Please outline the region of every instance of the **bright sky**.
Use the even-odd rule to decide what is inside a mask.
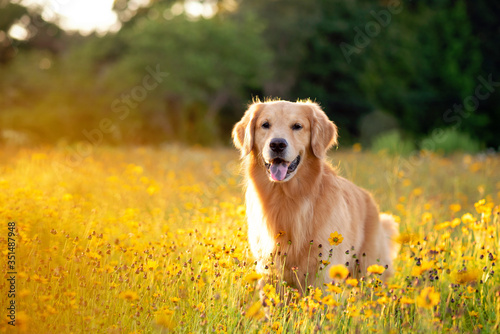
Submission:
[[[41,5],[44,9],[43,14],[45,19],[52,21],[55,15],[59,16],[59,21],[62,28],[66,30],[78,30],[85,34],[95,31],[103,33],[109,31],[115,31],[119,29],[119,25],[116,14],[112,10],[113,0],[23,0],[19,1],[24,5]]]
[[[77,30],[84,34],[88,34],[94,31],[101,33],[119,30],[120,26],[116,13],[112,9],[114,0],[12,0],[27,6],[42,6],[44,19],[50,21],[56,20],[63,29],[68,30]],[[213,16],[216,11],[216,1],[206,1],[202,3],[198,0],[186,0],[181,4],[180,2],[173,5],[171,10],[171,14],[178,15],[184,12],[190,17],[194,18],[202,16],[207,18]],[[8,33],[14,37],[20,39],[26,38],[28,32],[22,26],[18,24]],[[129,3],[129,9],[134,10],[140,7],[148,4],[151,0],[131,0]]]

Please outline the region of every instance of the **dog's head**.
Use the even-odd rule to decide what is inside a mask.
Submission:
[[[299,102],[295,103],[284,101],[262,103],[258,102],[251,105],[241,120],[235,126],[232,134],[234,143],[244,157],[252,153],[254,158],[262,160],[262,165],[266,168],[270,180],[274,182],[287,182],[300,170],[302,163],[308,159],[323,159],[328,149],[337,143],[337,129],[334,123],[330,121],[318,104],[310,102]]]

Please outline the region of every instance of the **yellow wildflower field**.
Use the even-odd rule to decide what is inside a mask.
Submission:
[[[276,285],[266,285],[263,290],[265,306],[260,302],[256,286],[259,279],[247,242],[244,201],[237,152],[228,148],[212,149],[169,146],[158,148],[97,148],[83,161],[71,161],[64,148],[4,149],[0,150],[0,243],[2,247],[1,316],[0,333],[231,333],[394,332],[499,332],[500,319],[500,279],[496,266],[499,254],[500,156],[491,155],[444,157],[424,152],[405,158],[367,152],[354,148],[331,153],[329,158],[342,175],[372,192],[382,211],[394,214],[399,222],[401,249],[395,263],[396,273],[388,282],[381,282],[377,277],[385,269],[375,264],[366,276],[358,279],[347,277],[341,267],[334,267],[334,280],[322,289],[312,288],[304,295],[283,287],[287,295],[276,291]],[[341,236],[331,231],[335,247],[344,247]],[[14,312],[8,311],[12,301],[16,304]],[[8,281],[14,275],[15,287]],[[8,263],[9,253],[15,259]]]

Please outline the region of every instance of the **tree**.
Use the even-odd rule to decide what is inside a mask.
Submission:
[[[179,139],[186,142],[207,144],[218,141],[221,123],[230,124],[240,117],[238,111],[242,111],[247,100],[246,92],[261,86],[269,71],[267,65],[270,55],[260,36],[262,25],[251,16],[247,16],[238,23],[226,17],[216,16],[208,19],[202,18],[190,19],[185,15],[172,15],[166,19],[160,14],[171,10],[171,6],[158,3],[147,9],[142,11],[116,34],[96,39],[74,52],[87,58],[93,58],[94,72],[101,72],[99,84],[101,92],[105,91],[107,96],[118,96],[129,91],[142,83],[150,68],[168,72],[168,76],[153,89],[147,92],[147,97],[133,108],[137,132],[150,135],[143,140]],[[157,138],[150,138],[153,133],[159,134]],[[227,135],[229,129],[223,129]]]

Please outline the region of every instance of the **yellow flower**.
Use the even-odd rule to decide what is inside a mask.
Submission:
[[[438,224],[434,226],[434,229],[438,231],[448,227],[450,226],[450,222],[449,221],[445,221],[445,222]]]
[[[432,213],[428,212],[424,212],[422,215],[422,223],[425,224],[429,222],[433,219],[433,217]]]
[[[51,305],[47,305],[46,308],[47,311],[51,314],[56,314],[58,313],[56,309],[52,306]]]
[[[264,317],[265,315],[263,311],[261,310],[262,304],[260,301],[258,301],[256,302],[250,306],[246,312],[245,316],[249,318],[260,319]]]
[[[146,269],[149,270],[153,271],[154,270],[158,267],[158,265],[157,261],[152,260],[148,260],[146,265]]]
[[[138,295],[136,292],[129,290],[127,290],[120,293],[119,297],[128,301],[133,301],[138,299]]]
[[[204,303],[201,303],[197,304],[195,308],[200,312],[203,312],[205,309],[205,305]]]
[[[312,297],[316,300],[320,301],[321,300],[322,290],[320,288],[316,288],[314,291],[314,294],[313,292]]]
[[[480,214],[484,211],[484,207],[486,203],[486,200],[484,199],[482,199],[480,200],[474,204],[475,207],[477,212]]]
[[[174,322],[173,312],[169,311],[161,312],[159,312],[155,314],[155,321],[157,325],[166,329],[172,331],[175,329],[176,325],[175,320]]]
[[[404,205],[400,203],[399,202],[396,206],[396,209],[402,213],[402,215],[404,215],[406,210]]]
[[[417,243],[420,239],[418,235],[414,233],[408,232],[404,233],[402,233],[396,238],[396,242],[397,242],[401,244],[412,244]]]
[[[439,293],[434,291],[434,287],[427,287],[422,290],[420,294],[417,298],[417,305],[420,307],[428,309],[432,308],[434,306],[439,304],[440,299],[440,295]]]
[[[381,275],[385,270],[385,268],[384,267],[380,265],[375,264],[368,267],[367,270],[370,273],[377,274]]]
[[[217,334],[222,333],[227,333],[227,327],[224,325],[220,323],[217,326],[216,332]]]
[[[334,279],[338,279],[342,280],[346,278],[348,276],[349,272],[349,271],[345,266],[340,264],[341,265],[335,265],[330,268],[329,273],[330,277]]]
[[[282,236],[286,234],[284,231],[279,231],[277,235],[276,234],[275,239],[277,239]]]
[[[266,297],[266,298],[271,299],[269,300],[279,301],[279,297],[276,293],[276,289],[273,285],[267,284],[263,287],[263,291]]]
[[[159,190],[159,188],[158,187],[154,185],[150,185],[147,189],[148,190],[146,190],[149,195],[152,195],[158,192]]]
[[[331,246],[332,245],[337,245],[341,244],[343,240],[343,236],[337,232],[335,232],[330,234],[330,238],[328,240]]]
[[[455,213],[460,211],[461,209],[461,205],[459,204],[451,204],[449,207],[449,208],[452,212],[456,212]]]
[[[380,297],[377,301],[378,304],[382,305],[386,304],[391,300],[386,296],[382,296],[384,297]]]
[[[34,274],[31,278],[36,282],[44,284],[47,284],[48,281],[49,280],[43,277],[38,275],[39,274]]]
[[[477,220],[469,213],[467,213],[463,215],[462,218],[461,217],[463,223],[466,224],[474,223]]]
[[[19,294],[19,297],[23,298],[30,295],[31,293],[31,291],[27,289],[22,289],[21,291],[20,289],[18,296]]]
[[[415,300],[404,296],[400,299],[401,304],[414,304]]]
[[[347,279],[346,282],[346,284],[352,286],[352,287],[356,287],[358,284],[358,280],[354,278],[350,278],[352,279]]]
[[[62,200],[65,201],[70,201],[74,198],[73,197],[71,194],[67,193],[63,195]]]
[[[341,288],[329,283],[325,284],[327,288],[327,290],[325,291],[329,292],[340,293],[338,294],[342,293],[342,289]]]
[[[322,302],[324,305],[331,306],[337,306],[338,304],[335,300],[332,295],[328,295],[324,297],[323,296]]]
[[[453,228],[459,225],[460,225],[461,221],[459,218],[454,218],[450,224],[451,227]]]
[[[417,266],[413,267],[411,274],[411,275],[416,277],[421,275],[424,272],[430,269],[434,266],[434,261],[428,261],[430,262],[425,261],[419,266]]]
[[[450,233],[448,232],[446,232],[442,234],[441,237],[442,240],[446,240],[450,238]]]
[[[479,270],[475,269],[469,269],[471,270],[467,270],[459,271],[453,274],[453,278],[455,282],[459,284],[463,284],[477,281],[481,273]]]
[[[356,306],[352,306],[348,308],[347,307],[347,312],[349,317],[356,317],[360,315],[360,313]]]
[[[15,326],[18,331],[22,333],[27,331],[29,327],[30,321],[30,317],[23,311],[19,311],[21,312],[17,312],[15,322]],[[37,324],[33,324],[36,326],[37,326]]]
[[[271,327],[274,332],[280,334],[282,332],[282,328],[279,322],[274,322]]]
[[[475,311],[470,311],[469,314],[471,317],[478,317],[479,313]]]
[[[415,188],[412,192],[414,196],[418,196],[422,194],[423,192],[422,188]]]
[[[244,280],[250,283],[254,282],[262,278],[262,275],[255,272],[253,272],[245,276]]]

